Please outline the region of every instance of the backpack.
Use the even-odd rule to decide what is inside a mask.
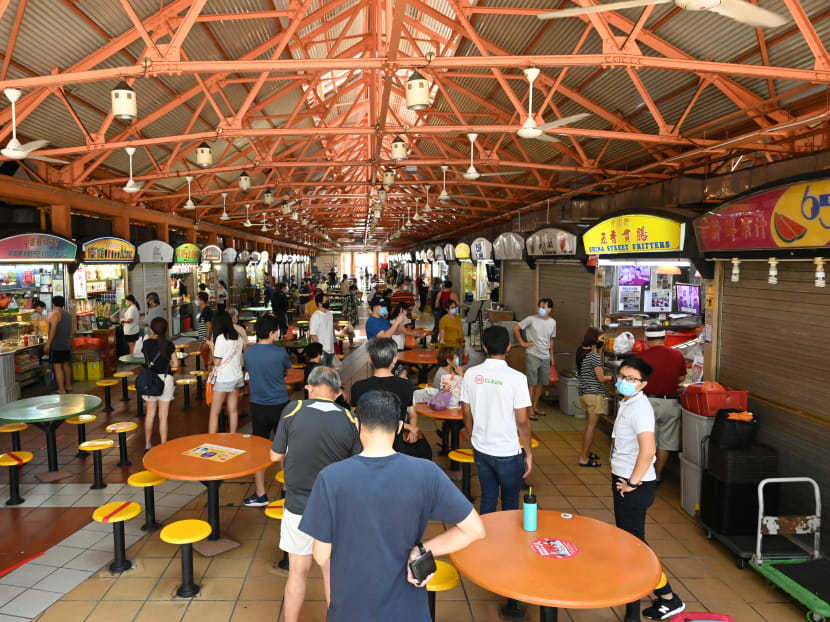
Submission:
[[[138,375],[135,382],[136,390],[139,395],[157,397],[163,394],[165,386],[165,382],[155,373],[151,369],[161,354],[160,349],[151,362],[146,365],[146,352],[145,355],[145,366]],[[164,375],[166,376],[169,371],[169,363],[168,368]]]

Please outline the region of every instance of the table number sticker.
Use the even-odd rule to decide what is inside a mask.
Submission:
[[[216,462],[225,462],[247,452],[244,450],[226,447],[209,443],[205,443],[183,453],[182,455],[204,459]]]
[[[571,559],[579,554],[579,548],[574,544],[566,540],[551,538],[541,538],[530,543],[530,550],[539,556],[551,559]]]

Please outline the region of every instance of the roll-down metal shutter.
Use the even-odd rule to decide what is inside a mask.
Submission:
[[[533,287],[534,272],[524,261],[503,261],[502,278],[503,300],[505,305],[514,312],[516,321],[520,321],[534,312],[537,302],[534,298]]]
[[[589,325],[593,281],[593,277],[579,261],[538,262],[539,278],[539,298],[551,298],[554,302],[553,316],[557,323],[557,335],[554,343],[556,352],[574,354],[581,343],[584,334]],[[558,365],[564,358],[557,357]],[[573,364],[572,357],[568,363]]]

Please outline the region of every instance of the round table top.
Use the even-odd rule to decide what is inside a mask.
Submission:
[[[288,370],[285,376],[285,384],[294,384],[299,383],[304,381],[304,369],[292,369],[294,368]]]
[[[190,330],[186,331],[181,332],[181,337],[196,338],[198,337],[198,331],[194,330]]]
[[[143,356],[134,356],[131,354],[121,355],[118,360],[122,363],[127,364],[142,364],[146,361]]]
[[[462,574],[481,587],[502,596],[541,606],[583,609],[610,607],[639,600],[651,592],[659,582],[662,570],[658,558],[644,542],[610,524],[579,515],[564,519],[561,512],[538,510],[536,532],[525,532],[522,527],[522,511],[516,510],[482,515],[487,535],[464,549],[450,555],[450,559]],[[567,558],[547,557],[531,549],[531,543],[548,540],[562,540],[572,555]]]
[[[444,420],[463,420],[462,409],[460,408],[450,408],[440,411],[433,410],[429,407],[427,402],[419,402],[414,405],[415,412],[419,415],[425,416],[433,419]]]
[[[414,364],[438,364],[437,351],[429,349],[414,349],[412,350],[407,350],[398,353],[398,360],[405,363]]]
[[[283,340],[275,340],[274,344],[280,347],[287,349],[299,349],[307,347],[311,342],[310,338],[303,338],[289,341]]]
[[[266,439],[252,435],[242,434],[216,433],[218,434],[200,434],[181,437],[153,447],[143,458],[143,467],[153,473],[169,479],[192,481],[221,480],[244,476],[264,469],[271,465],[270,453],[271,443]],[[223,462],[182,454],[207,443],[233,449],[246,451]]]
[[[420,338],[427,336],[431,336],[435,333],[430,329],[424,328],[417,328],[412,331]]]
[[[262,306],[258,306],[256,307],[246,307],[242,309],[243,312],[247,312],[260,313],[270,311],[270,307]]]
[[[89,413],[101,407],[103,401],[97,396],[82,394],[53,394],[34,397],[16,401],[6,405],[0,410],[0,421],[31,423],[35,423],[62,420],[78,415]]]

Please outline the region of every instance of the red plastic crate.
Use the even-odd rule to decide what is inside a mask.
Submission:
[[[682,408],[697,414],[708,417],[715,417],[719,409],[730,408],[747,410],[748,391],[710,391],[706,392],[695,390],[695,385],[693,385],[680,395]]]
[[[733,618],[727,615],[705,612],[686,612],[677,614],[671,618],[670,622],[736,622]]]

